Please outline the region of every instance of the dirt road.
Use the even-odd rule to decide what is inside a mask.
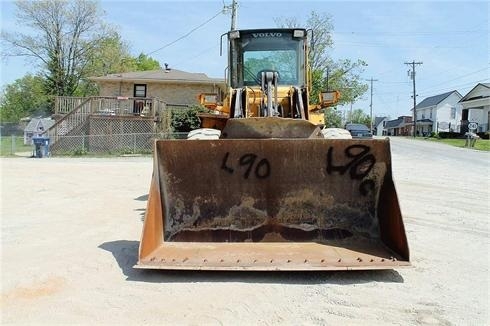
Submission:
[[[308,273],[174,272],[135,270],[138,244],[152,168],[151,158],[53,158],[45,159],[1,158],[1,324],[149,324],[186,325],[408,325],[481,325],[489,323],[489,167],[490,157],[488,153],[405,139],[392,139],[394,174],[412,256],[413,268],[385,271],[321,272]]]

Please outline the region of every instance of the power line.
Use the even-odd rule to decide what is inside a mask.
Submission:
[[[485,78],[487,79],[482,79],[462,84],[455,85],[450,87],[442,88],[436,90],[432,90],[430,93],[433,95],[434,92],[444,91],[453,90],[457,88],[471,86],[481,82],[489,82],[490,80],[490,78]],[[430,96],[431,94],[421,94],[421,96]]]
[[[186,58],[183,59],[175,63],[174,65],[177,66],[183,63],[190,62],[191,62],[197,58],[209,52],[214,49],[219,49],[219,45],[214,45],[214,46],[207,48],[200,52],[190,57]]]
[[[187,37],[195,31],[208,23],[218,16],[220,14],[224,11],[222,10],[220,10],[213,16],[207,20],[191,30],[189,32],[173,41],[169,43],[168,43],[161,47],[151,52],[147,53],[148,56],[152,54],[168,47],[183,39]]]
[[[393,46],[389,44],[385,43],[376,43],[348,41],[346,42],[340,41],[335,42],[336,45],[340,45],[344,47],[348,46],[355,47],[363,47],[384,48],[393,48]],[[437,45],[417,46],[413,46],[407,45],[405,46],[397,46],[397,48],[402,49],[460,49],[467,48],[467,46],[445,46]]]
[[[430,90],[439,86],[442,85],[446,84],[455,80],[456,80],[472,75],[485,70],[490,69],[490,67],[486,67],[466,74],[443,82],[438,84],[433,85],[425,89],[424,91]]]
[[[442,31],[420,32],[409,32],[411,31],[403,32],[396,32],[374,31],[335,31],[335,33],[341,34],[345,34],[354,35],[359,34],[364,35],[368,34],[373,35],[396,36],[428,36],[444,34],[466,34],[483,33],[487,32],[483,30],[457,30],[455,31]]]
[[[380,83],[385,84],[406,84],[409,82],[405,81],[382,81],[378,80]]]

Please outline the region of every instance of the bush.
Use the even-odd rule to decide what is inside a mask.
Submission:
[[[80,149],[76,149],[71,152],[71,155],[74,156],[83,156],[88,154],[87,150],[84,148],[78,148]]]
[[[202,112],[206,112],[210,111],[201,106],[194,106],[188,109],[173,109],[172,114],[171,125],[173,132],[188,132],[192,130],[200,127],[200,120],[197,114]]]
[[[490,139],[490,132],[489,131],[485,132],[480,132],[476,134],[482,139],[486,139],[486,140]]]
[[[451,131],[449,132],[440,132],[438,133],[438,137],[444,139],[453,139],[462,138],[463,135],[459,133]]]

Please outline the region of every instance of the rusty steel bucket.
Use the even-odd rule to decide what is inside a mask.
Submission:
[[[393,184],[389,140],[271,139],[220,139],[216,140],[159,140],[155,142],[154,169],[136,268],[166,269],[231,270],[326,270],[389,269],[409,265],[409,250],[396,192]]]

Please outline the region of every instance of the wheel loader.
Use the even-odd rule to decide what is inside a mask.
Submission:
[[[228,44],[227,93],[221,104],[212,106],[213,112],[200,115],[202,127],[186,140],[156,140],[154,146],[154,167],[136,268],[190,270],[255,270],[270,271],[389,269],[410,265],[408,246],[397,195],[393,183],[389,139],[352,139],[343,132],[333,132],[323,128],[323,111],[339,94],[322,93],[319,105],[309,105],[310,80],[308,63],[309,33],[304,28],[289,29],[234,30],[227,33]]]

